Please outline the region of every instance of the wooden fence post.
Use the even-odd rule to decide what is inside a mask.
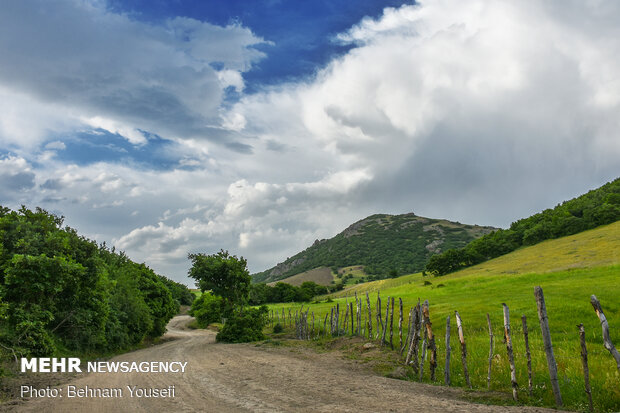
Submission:
[[[585,391],[588,397],[589,404],[589,408],[590,412],[594,411],[593,404],[591,389],[589,380],[589,376],[588,357],[586,344],[585,337],[585,331],[583,323],[578,325],[579,333],[581,348],[581,354],[582,362],[584,373]]]
[[[436,352],[435,338],[432,329],[432,324],[430,320],[429,307],[429,303],[426,299],[423,305],[423,312],[428,339],[428,348],[430,351],[429,363],[430,371],[430,377],[431,381],[435,381],[435,370],[437,365]]]
[[[419,369],[419,381],[422,381],[423,377],[424,365],[426,357],[427,341],[427,331],[425,327],[426,320],[422,318],[421,327],[421,332],[423,335],[421,350]]]
[[[349,306],[346,302],[345,304],[346,310],[344,318],[343,328],[345,335],[347,334],[348,324]]]
[[[553,350],[550,333],[546,308],[543,291],[541,287],[537,286],[534,290],[535,297],[536,299],[543,341],[550,375],[550,379],[557,407],[563,406],[563,403],[560,391],[557,370],[557,366],[554,355]]]
[[[390,338],[389,336],[390,342],[390,346],[392,350],[394,349],[393,342],[393,323],[394,303],[394,297],[392,297],[391,300],[390,322]]]
[[[399,348],[400,350],[403,346],[402,326],[403,322],[403,305],[402,298],[399,298],[399,325],[398,323],[399,331]]]
[[[386,342],[386,337],[388,325],[389,315],[389,311],[390,297],[388,297],[387,300],[386,309],[386,313],[384,326],[382,334],[381,344],[381,348]]]
[[[326,327],[329,314],[327,313],[326,313],[324,321],[323,332],[323,336],[324,338],[327,334]]]
[[[457,310],[455,314],[461,348],[462,361],[464,374],[465,379],[468,387],[471,389],[472,387],[469,376],[467,365],[467,354],[466,343],[465,343],[463,330],[461,317]]]
[[[356,300],[357,302],[357,336],[361,336],[362,322],[362,302],[361,298]]]
[[[512,391],[514,401],[518,401],[518,385],[516,379],[516,372],[514,360],[513,351],[510,328],[509,309],[505,303],[503,303],[504,327],[504,334],[510,366]]]
[[[450,386],[451,383],[450,378],[450,358],[451,354],[450,337],[450,317],[448,314],[446,321],[446,334],[445,339],[446,355],[444,381],[446,386]]]
[[[409,317],[408,332],[406,340],[400,351],[400,356],[402,357],[404,350],[407,349],[411,342],[411,336],[413,329],[413,308],[411,308],[409,313]]]
[[[382,310],[381,299],[378,291],[377,298],[377,338],[379,338],[383,336],[383,330],[384,328],[382,316]],[[379,325],[381,325],[381,334],[379,331]]]
[[[354,321],[353,304],[352,306],[353,302],[349,303],[350,307],[351,326],[351,334],[353,337],[354,333]]]
[[[490,340],[490,347],[488,361],[487,387],[487,389],[490,389],[491,377],[492,364],[494,348],[494,338],[489,313],[487,313],[487,317],[488,329]]]
[[[590,300],[593,307],[599,319],[601,324],[604,344],[604,347],[609,351],[616,361],[618,370],[620,371],[620,354],[613,344],[610,338],[609,327],[608,323],[601,307],[600,303],[595,295],[592,295]]]
[[[526,316],[522,314],[522,320],[523,332],[525,341],[526,355],[527,359],[528,377],[528,393],[531,398],[533,393],[532,369],[531,355],[529,343],[528,330]]]
[[[337,303],[336,308],[335,318],[336,330],[336,335],[338,336],[340,335],[339,316],[340,312],[339,303]]]
[[[369,294],[370,293],[366,292],[366,298],[368,313],[368,337],[371,341],[373,339],[372,332],[372,316],[371,305],[370,301]]]

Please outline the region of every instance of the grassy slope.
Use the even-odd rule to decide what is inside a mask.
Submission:
[[[511,312],[511,324],[521,399],[526,399],[527,377],[524,341],[520,317],[525,314],[529,325],[534,375],[534,396],[528,400],[529,404],[553,405],[533,291],[535,285],[542,285],[545,295],[553,343],[560,376],[560,383],[566,405],[574,409],[583,408],[585,399],[576,324],[583,322],[586,330],[593,394],[597,409],[601,411],[620,411],[620,376],[612,358],[602,345],[600,324],[589,302],[590,295],[595,294],[600,300],[610,325],[612,341],[620,345],[620,222],[565,238],[547,241],[444,277],[432,278],[414,274],[391,280],[384,280],[356,285],[338,294],[341,298],[330,304],[324,303],[312,305],[311,310],[321,320],[333,304],[349,301],[352,294],[370,292],[374,319],[377,290],[381,291],[384,306],[387,295],[403,299],[406,311],[420,298],[429,300],[432,320],[438,348],[437,382],[442,382],[445,351],[444,340],[446,317],[451,315],[453,332],[451,343],[453,357],[451,367],[453,385],[464,385],[454,317],[454,309],[462,315],[468,351],[468,365],[472,382],[475,388],[486,388],[486,374],[489,345],[485,314],[490,313],[496,340],[491,390],[510,391],[509,369],[505,347],[502,343],[502,303],[506,302]],[[424,281],[430,281],[432,285],[423,286]],[[288,307],[280,304],[274,308]]]

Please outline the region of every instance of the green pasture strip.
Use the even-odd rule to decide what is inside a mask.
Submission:
[[[452,354],[451,366],[452,386],[465,386],[454,311],[458,310],[463,320],[468,353],[468,365],[472,386],[477,389],[486,389],[489,343],[486,314],[490,314],[495,340],[491,390],[510,392],[510,376],[506,348],[502,342],[503,334],[502,303],[506,303],[510,310],[512,336],[520,400],[528,404],[551,406],[554,404],[534,296],[534,286],[542,286],[545,296],[551,333],[565,407],[581,410],[587,407],[586,396],[583,390],[583,376],[577,327],[579,323],[584,323],[589,354],[590,377],[596,411],[620,411],[620,377],[613,358],[603,347],[600,323],[590,303],[590,295],[595,294],[600,301],[609,323],[612,341],[620,347],[620,264],[592,268],[525,274],[481,274],[464,277],[457,274],[435,278],[414,274],[394,279],[361,284],[338,293],[331,303],[304,304],[303,308],[315,313],[315,335],[323,326],[324,318],[336,304],[340,303],[341,325],[346,309],[344,305],[355,301],[352,297],[355,291],[362,300],[362,324],[366,332],[367,314],[365,289],[369,291],[372,311],[373,335],[377,334],[376,315],[377,291],[381,295],[383,320],[388,296],[395,297],[393,342],[398,348],[398,298],[402,298],[404,307],[403,340],[407,335],[409,309],[416,304],[418,299],[429,300],[431,320],[437,348],[436,383],[443,384],[445,355],[445,333],[446,317],[450,315],[452,328],[451,340]],[[531,350],[534,388],[532,397],[527,396],[527,372],[524,340],[521,319],[522,314],[527,317]],[[302,304],[284,303],[270,306],[271,310],[288,313],[289,307],[294,315]],[[428,355],[424,373],[425,381],[429,380]],[[347,334],[351,334],[349,314]],[[426,280],[432,285],[423,285]]]

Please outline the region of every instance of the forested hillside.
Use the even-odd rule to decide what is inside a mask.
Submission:
[[[557,238],[578,233],[620,220],[620,177],[613,181],[574,199],[562,203],[553,208],[515,222],[506,230],[501,229],[473,241],[461,249],[450,249],[441,254],[431,257],[425,271],[438,275],[443,275],[511,252],[522,246],[533,245],[545,240]]]
[[[166,324],[178,310],[179,304],[191,304],[193,296],[186,287],[156,274],[145,265],[133,262],[127,256],[78,235],[76,231],[63,225],[63,219],[40,209],[33,211],[23,207],[17,212],[0,206],[0,359],[39,355],[49,356],[60,353],[101,353],[119,351],[132,347],[148,337],[157,337],[165,332]]]
[[[376,214],[355,223],[331,239],[316,241],[312,246],[270,269],[253,275],[253,282],[268,282],[280,280],[292,275],[323,266],[337,268],[355,265],[363,265],[365,272],[379,278],[414,272],[422,270],[431,255],[452,248],[461,248],[471,241],[494,230],[496,228],[462,224],[445,220],[425,218],[410,213],[399,215]]]

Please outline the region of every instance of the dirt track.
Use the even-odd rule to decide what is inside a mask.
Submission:
[[[129,386],[165,388],[174,384],[176,397],[154,399],[132,398],[126,389],[122,398],[45,398],[33,399],[12,407],[9,411],[24,412],[205,412],[372,412],[385,411],[408,412],[415,411],[438,412],[528,412],[558,411],[536,408],[487,406],[469,403],[458,399],[459,390],[386,378],[375,375],[355,362],[344,360],[336,353],[318,354],[309,350],[301,351],[284,347],[260,347],[250,344],[218,344],[214,342],[215,332],[184,329],[190,316],[177,316],[169,323],[167,336],[175,339],[156,346],[115,357],[113,361],[188,361],[186,372],[182,374],[148,373],[90,373],[59,387],[65,393],[67,385],[95,388],[125,388]]]

